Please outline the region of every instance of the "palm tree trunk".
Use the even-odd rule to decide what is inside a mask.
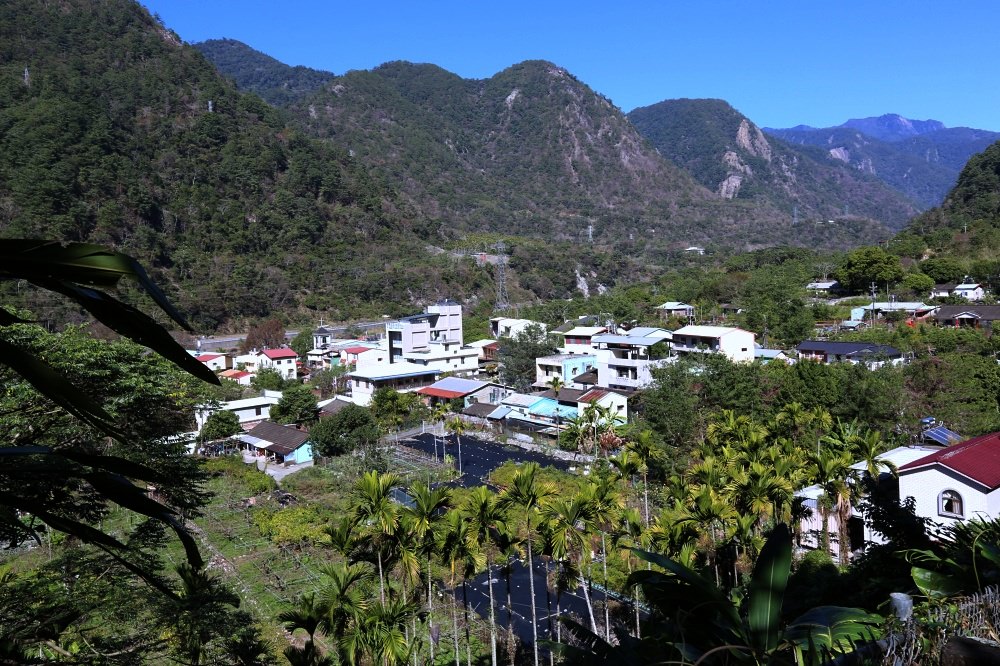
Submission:
[[[467,666],[471,666],[471,643],[470,632],[469,611],[467,595],[467,580],[463,577],[463,609],[465,625],[465,629],[467,661]]]
[[[495,610],[495,605],[492,576],[492,562],[488,550],[487,568],[490,609],[491,654],[491,666],[497,666],[497,652]]]
[[[382,560],[382,555],[380,549],[377,555],[379,575],[380,585],[380,600],[383,606],[385,602],[384,585],[384,578]]]
[[[460,666],[459,631],[458,625],[457,602],[452,598],[453,632],[453,641],[455,657],[455,666]]]
[[[607,565],[606,534],[602,529],[601,534],[601,544],[603,571],[603,584],[605,596],[604,608],[605,636],[606,640],[610,643],[610,625],[608,596],[608,576]]]
[[[510,666],[515,666],[515,661],[514,636],[512,620],[512,603],[511,580],[510,576],[511,572],[508,561],[508,566],[505,572],[506,593],[507,615],[507,633],[508,655],[510,659]]]
[[[537,615],[535,599],[535,588],[533,572],[533,558],[530,534],[527,539],[527,549],[529,569],[529,580],[531,600],[531,605],[533,649],[533,660],[534,666],[538,666],[539,662],[539,657],[537,631]]]
[[[428,613],[427,617],[428,627],[428,641],[430,653],[430,662],[434,662],[433,622],[432,617],[433,606],[432,597],[431,561],[428,557],[427,566],[427,605]]]
[[[649,507],[648,486],[648,475],[644,471],[643,475],[644,489],[644,512],[645,526],[648,530],[650,523]]]
[[[598,631],[595,618],[589,589],[590,585],[589,580],[586,579],[582,581],[582,587],[586,604],[587,606],[589,619],[592,631],[597,635]]]

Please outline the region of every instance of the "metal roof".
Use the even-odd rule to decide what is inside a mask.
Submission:
[[[911,473],[937,465],[947,468],[985,487],[990,491],[1000,488],[1000,431],[976,437],[948,447],[900,467],[900,473]]]
[[[901,352],[890,346],[864,342],[819,341],[807,340],[799,344],[796,350],[800,352],[816,352],[846,356],[882,356],[893,358],[901,356]]]

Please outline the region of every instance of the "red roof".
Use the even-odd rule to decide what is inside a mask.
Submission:
[[[588,391],[577,398],[578,402],[595,402],[612,392],[607,390],[594,388]]]
[[[201,354],[203,355],[196,356],[196,360],[202,362],[206,362],[222,357],[222,354]]]
[[[241,379],[251,375],[251,373],[244,371],[235,371],[232,373],[225,376],[234,379]]]
[[[343,350],[349,354],[361,354],[373,348],[361,346],[352,346]]]
[[[283,348],[279,349],[267,349],[262,352],[264,355],[273,360],[287,358],[297,358],[297,354],[294,350],[287,348]]]
[[[485,345],[484,344],[484,349],[497,350],[499,349],[499,343],[495,341]]]
[[[992,491],[1000,487],[1000,431],[976,437],[948,447],[900,467],[900,472],[908,472],[936,465],[944,467],[987,487]]]
[[[448,399],[459,398],[465,396],[468,392],[455,391],[431,387],[425,387],[416,390],[415,392],[425,395]]]

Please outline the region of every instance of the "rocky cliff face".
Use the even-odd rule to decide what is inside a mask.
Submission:
[[[916,207],[896,192],[852,168],[849,151],[840,145],[823,150],[799,150],[778,139],[770,138],[750,120],[721,100],[670,100],[630,112],[629,118],[660,152],[692,173],[699,182],[725,199],[737,199],[764,203],[802,218],[833,219],[846,214],[876,219],[898,227],[916,212]]]

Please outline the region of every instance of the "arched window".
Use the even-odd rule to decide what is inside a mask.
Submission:
[[[953,490],[945,490],[939,496],[939,515],[954,517],[964,517],[964,513],[963,500],[960,494]]]

